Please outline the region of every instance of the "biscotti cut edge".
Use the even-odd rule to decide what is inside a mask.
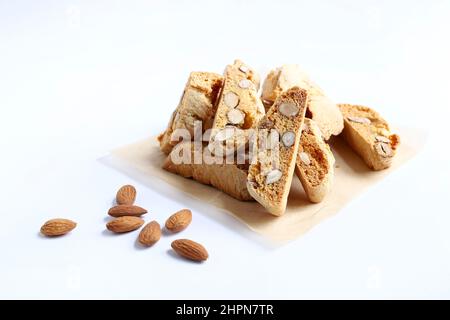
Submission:
[[[368,107],[360,105],[344,104],[338,104],[343,115],[345,126],[341,135],[352,149],[356,153],[362,158],[369,168],[375,171],[383,170],[389,168],[392,164],[400,143],[400,137],[396,134],[391,133],[389,125],[376,111]]]
[[[209,164],[203,162],[199,164],[191,163],[184,163],[178,164],[173,161],[172,157],[172,153],[177,153],[179,148],[183,148],[183,150],[192,150],[191,160],[194,159],[194,142],[183,142],[178,144],[166,158],[162,166],[164,170],[177,174],[185,178],[191,178],[203,184],[212,186],[236,199],[243,201],[254,201],[253,197],[248,193],[246,185],[248,172],[245,165],[229,164],[224,163],[222,164],[215,163]],[[202,149],[202,154],[207,154],[203,151]],[[204,146],[203,148],[208,148]]]
[[[280,94],[292,87],[297,86],[308,91],[308,103],[306,117],[314,120],[320,129],[325,140],[329,140],[332,135],[339,135],[342,131],[344,126],[342,116],[336,104],[327,97],[322,89],[314,82],[310,79],[307,73],[295,64],[287,64],[270,71],[263,83],[261,97],[265,107],[266,111]]]
[[[210,140],[210,147],[212,152],[216,154],[222,149],[219,147],[227,142],[234,143],[235,137],[231,136],[225,140],[222,139],[225,131],[232,129],[247,129],[254,128],[265,113],[264,107],[257,93],[257,88],[259,79],[254,71],[237,59],[232,65],[227,65],[224,74],[223,86],[218,100]]]
[[[258,155],[258,159],[253,159],[252,163],[249,168],[249,172],[247,184],[247,188],[251,196],[263,206],[270,213],[276,216],[280,216],[284,214],[295,168],[296,156],[298,151],[302,125],[306,110],[307,96],[307,91],[297,87],[294,87],[280,95],[268,112],[258,125],[258,129],[275,129],[281,138],[279,145],[279,168],[266,169],[260,160]],[[283,136],[288,133],[292,138],[286,147],[283,143]],[[265,150],[258,150],[258,154],[265,153]],[[289,113],[293,110],[297,110],[297,112]]]
[[[333,185],[334,179],[334,172],[335,158],[328,144],[323,139],[321,135],[320,130],[313,120],[309,119],[305,119],[297,158],[295,171],[297,176],[300,180],[302,185],[309,200],[314,203],[318,203],[322,201],[330,191]]]

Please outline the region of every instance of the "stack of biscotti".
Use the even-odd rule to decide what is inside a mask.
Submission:
[[[399,145],[399,136],[391,133],[388,123],[378,113],[367,107],[344,104],[338,105],[332,102],[298,65],[284,65],[271,71],[264,80],[261,96],[258,96],[260,78],[254,70],[239,60],[227,66],[223,75],[209,72],[191,72],[179,104],[172,116],[166,130],[158,138],[161,150],[168,155],[162,166],[165,170],[214,187],[241,201],[258,201],[271,215],[280,216],[285,212],[292,180],[295,174],[300,181],[310,202],[315,203],[322,202],[332,190],[335,168],[335,159],[328,143],[332,136],[342,136],[353,150],[365,161],[368,167],[374,170],[381,170],[390,167]],[[201,128],[201,141],[193,141],[198,132],[197,125]]]
[[[189,78],[181,100],[170,121],[167,130],[158,137],[161,150],[168,155],[163,165],[164,169],[187,178],[192,178],[204,184],[211,185],[239,200],[254,200],[249,194],[246,186],[249,158],[245,153],[243,158],[233,154],[238,150],[248,148],[251,133],[250,129],[256,126],[265,113],[265,109],[258,95],[258,91],[260,84],[259,76],[253,69],[239,60],[235,60],[233,64],[227,66],[223,76],[214,73],[204,72],[192,72]],[[194,139],[194,127],[196,122],[200,122],[203,135],[198,152],[203,156],[202,162],[198,163],[186,161],[174,161],[174,158],[179,157],[179,152],[193,146],[194,142],[186,144]],[[233,156],[232,161],[227,160],[228,150],[232,150]]]

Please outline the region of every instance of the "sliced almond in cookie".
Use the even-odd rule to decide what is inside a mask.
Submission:
[[[371,124],[371,123],[370,119],[363,117],[355,117],[349,116],[346,118],[350,121],[362,124]]]
[[[224,76],[224,83],[221,89],[221,94],[212,111],[215,115],[211,128],[215,133],[229,125],[233,125],[238,129],[247,130],[255,127],[259,121],[264,116],[265,110],[258,94],[259,78],[253,70],[249,70],[245,76],[239,68],[243,65],[242,61],[236,60],[232,65],[228,65],[225,69]],[[234,135],[230,140],[226,139],[230,144],[237,145],[237,149],[248,146],[248,141],[240,141],[248,138],[241,139],[238,135]],[[215,155],[221,156],[223,154],[222,150],[217,150],[218,154],[215,153],[217,148],[209,149]],[[213,134],[212,138],[209,142],[215,142]]]
[[[297,116],[295,115],[297,115],[299,111],[299,107],[296,104],[288,102],[285,102],[280,104],[279,109],[280,113],[287,117]]]
[[[286,131],[282,136],[281,140],[285,147],[291,147],[295,142],[295,133],[294,133],[290,131]]]
[[[228,112],[227,116],[229,123],[234,124],[239,124],[244,122],[245,116],[243,112],[237,109],[233,109]]]
[[[378,153],[379,154],[383,157],[390,157],[394,154],[393,153],[392,149],[389,144],[383,143],[377,143],[376,145],[375,143],[375,148]]]
[[[375,137],[375,140],[378,142],[388,143],[389,144],[391,142],[390,139],[384,136],[381,136],[379,135]]]
[[[362,158],[369,168],[376,171],[385,169],[390,167],[397,152],[400,142],[399,136],[391,132],[388,122],[382,118],[380,114],[374,110],[366,106],[346,104],[340,104],[339,107],[345,119],[345,127],[342,136],[353,150]]]
[[[231,108],[235,108],[239,103],[239,96],[233,92],[229,92],[225,94],[224,99],[224,103],[225,103],[227,107]]]
[[[239,68],[240,71],[244,73],[245,73],[249,72],[249,68],[247,66],[243,65],[242,64]]]
[[[304,164],[308,166],[311,164],[311,161],[308,154],[304,152],[300,152],[299,155],[299,157]]]
[[[319,126],[311,119],[305,119],[309,129],[302,132],[296,164],[296,173],[309,200],[314,203],[318,203],[322,201],[331,190],[334,178],[334,168],[335,160],[329,145],[323,140]]]
[[[276,169],[271,171],[266,175],[266,178],[265,183],[267,184],[271,184],[277,182],[282,177],[282,173],[280,170]]]
[[[240,80],[238,84],[240,88],[245,89],[247,89],[251,87],[252,83],[250,80],[246,79],[241,79],[243,80]]]

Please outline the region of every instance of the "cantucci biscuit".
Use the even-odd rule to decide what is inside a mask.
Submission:
[[[246,201],[251,201],[255,200],[250,195],[246,186],[248,171],[248,163],[240,165],[233,163],[228,165],[224,160],[222,163],[214,162],[215,158],[208,153],[205,146],[200,146],[199,151],[202,157],[201,161],[196,161],[194,153],[195,153],[194,142],[182,142],[175,147],[165,160],[163,164],[163,169],[187,178],[191,178],[201,183],[212,186],[239,200]],[[190,156],[185,163],[179,161],[180,155],[183,151],[191,152]]]
[[[250,194],[253,198],[266,208],[267,211],[274,215],[279,216],[285,212],[286,206],[294,171],[299,144],[302,126],[306,110],[307,96],[307,91],[296,87],[294,87],[281,94],[258,125],[258,132],[255,144],[258,148],[253,155],[249,169],[247,187]]]
[[[222,84],[223,77],[219,74],[206,72],[192,72],[189,77],[188,81],[186,85],[178,106],[173,113],[166,130],[158,138],[160,145],[160,149],[166,154],[170,153],[172,148],[180,141],[171,135],[178,129],[186,129],[192,140],[194,135],[194,125],[195,121],[201,121],[203,132],[212,126],[215,113],[215,106]]]
[[[300,180],[308,198],[312,202],[317,203],[322,201],[331,189],[334,178],[334,169],[335,159],[329,146],[323,139],[320,130],[313,120],[305,119],[302,132],[297,158],[295,171]]]
[[[224,131],[230,132],[230,128],[247,129],[255,127],[259,121],[265,114],[265,109],[260,99],[257,94],[259,83],[259,79],[254,71],[237,59],[233,65],[228,65],[225,70],[223,87],[217,105],[217,109],[214,120],[210,141],[212,146],[209,146],[214,149],[216,144],[221,144],[223,136],[228,134]]]
[[[365,106],[345,104],[340,104],[339,107],[344,118],[345,127],[342,134],[344,138],[350,146],[365,162],[371,170],[382,170],[390,167],[399,145],[400,139],[398,135],[391,133],[388,123],[375,111]]]
[[[324,93],[320,87],[312,81],[306,73],[297,65],[284,65],[271,71],[266,78],[263,84],[262,93],[262,99],[266,108],[269,108],[275,100],[281,93],[294,86],[297,86],[308,91],[308,109],[305,117],[313,119],[320,129],[325,140],[327,140],[333,135],[338,135],[343,129],[343,121],[342,116],[337,105],[330,100]]]

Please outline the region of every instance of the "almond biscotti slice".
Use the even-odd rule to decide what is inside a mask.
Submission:
[[[186,129],[193,139],[194,132],[194,121],[201,121],[203,126],[202,129],[204,131],[211,127],[215,113],[215,104],[222,86],[223,77],[219,74],[207,72],[191,72],[178,106],[173,113],[166,130],[158,138],[160,145],[160,149],[166,154],[170,153],[173,147],[180,141],[171,135],[178,129]]]
[[[300,180],[308,198],[311,202],[318,203],[322,201],[332,188],[334,177],[334,169],[335,159],[329,145],[324,141],[319,128],[313,120],[305,119],[304,123],[298,152],[295,171]]]
[[[390,167],[399,145],[400,141],[400,137],[396,134],[391,133],[388,123],[375,111],[365,106],[346,104],[340,104],[339,107],[343,115],[345,126],[342,135],[350,146],[366,163],[371,170],[382,170]]]
[[[306,117],[314,120],[320,129],[325,140],[327,140],[333,135],[338,135],[343,129],[343,119],[338,107],[326,96],[321,88],[311,80],[307,74],[297,65],[284,65],[271,71],[266,78],[263,84],[262,97],[264,104],[267,109],[282,92],[294,86],[297,86],[308,91],[308,108]]]
[[[265,110],[260,99],[257,94],[259,83],[259,79],[254,71],[247,66],[243,64],[240,60],[236,60],[233,65],[228,65],[225,70],[223,87],[217,104],[217,108],[212,129],[211,138],[210,143],[219,142],[224,133],[221,132],[226,128],[230,128],[247,129],[255,127],[259,121],[265,114]]]
[[[163,164],[163,169],[187,178],[191,178],[201,183],[212,186],[241,201],[254,201],[248,192],[246,186],[248,171],[248,164],[228,164],[224,162],[217,164],[211,156],[206,160],[208,153],[202,145],[199,149],[203,159],[200,161],[195,161],[195,150],[193,142],[182,142],[175,147],[165,160]],[[191,151],[191,157],[184,163],[180,163],[179,158],[180,149]]]
[[[251,196],[262,205],[272,214],[278,216],[282,215],[285,211],[294,171],[301,133],[301,130],[306,110],[307,98],[307,91],[296,87],[294,87],[281,94],[277,99],[266,115],[260,122],[258,126],[257,145],[257,156],[254,156],[250,165],[247,186],[248,190]]]

